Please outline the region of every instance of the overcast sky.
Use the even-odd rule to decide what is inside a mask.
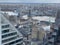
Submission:
[[[60,0],[0,0],[0,4],[1,3],[3,2],[4,3],[8,2],[6,3],[60,3]]]

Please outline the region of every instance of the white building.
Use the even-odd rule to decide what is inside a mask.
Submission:
[[[0,45],[23,45],[23,37],[21,33],[19,32],[18,31],[9,21],[10,20],[5,19],[7,18],[5,17],[4,16],[1,12],[0,14]]]

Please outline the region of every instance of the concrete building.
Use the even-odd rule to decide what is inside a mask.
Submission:
[[[1,12],[0,14],[0,45],[23,45],[23,37],[21,33],[19,32],[18,31],[9,21],[8,18],[7,20],[5,16],[4,18],[4,16]]]

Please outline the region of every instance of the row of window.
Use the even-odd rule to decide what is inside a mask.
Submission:
[[[17,36],[4,40],[2,40],[2,44],[3,43],[13,40],[17,38]]]
[[[9,32],[9,29],[5,29],[7,30],[3,30],[2,33],[2,34],[5,33]]]
[[[12,45],[21,41],[23,41],[23,38],[22,38],[20,39],[19,39],[15,41],[11,42],[7,44],[4,45]],[[22,45],[22,44],[21,43],[21,45]]]
[[[23,45],[23,41],[22,43],[16,45]]]
[[[2,35],[2,38],[4,38],[15,35],[16,34],[18,33],[16,32],[12,33],[11,33],[4,35]]]
[[[8,25],[3,25],[2,28],[8,28],[10,26]]]

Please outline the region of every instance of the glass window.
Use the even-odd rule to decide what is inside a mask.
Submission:
[[[3,30],[2,33],[6,33],[9,32],[9,29],[5,29],[7,30]]]
[[[16,32],[8,34],[5,35],[2,35],[2,38],[5,38],[9,36],[12,36],[18,33]]]
[[[2,28],[8,28],[10,26],[8,25],[3,25]]]
[[[11,45],[19,42],[23,40],[23,38],[21,39],[19,39],[15,41],[8,44],[4,44],[7,45]]]
[[[23,45],[23,41],[22,43],[16,45]]]
[[[17,38],[17,36],[4,40],[2,40],[2,44],[3,43],[13,40]]]

